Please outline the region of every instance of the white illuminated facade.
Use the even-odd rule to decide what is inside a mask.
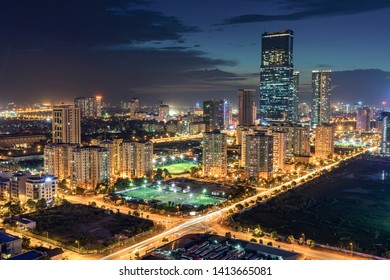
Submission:
[[[81,144],[81,129],[80,112],[80,108],[76,107],[72,105],[62,105],[53,107],[52,118],[52,143],[62,143]]]
[[[320,159],[324,159],[328,158],[334,154],[334,126],[329,124],[320,124],[322,125],[317,125],[315,131],[315,157],[319,158]]]
[[[47,201],[54,199],[58,193],[58,179],[53,176],[47,175],[42,177],[40,176],[34,176],[27,178],[26,183],[26,201],[30,199],[36,201],[41,199],[45,199]]]
[[[216,131],[204,133],[203,140],[203,155],[202,153],[203,161],[203,176],[217,178],[226,177],[227,173],[227,135],[217,130]]]

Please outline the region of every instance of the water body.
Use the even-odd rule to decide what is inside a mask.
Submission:
[[[283,235],[294,235],[297,239],[303,232],[306,237],[323,244],[327,244],[350,249],[350,242],[353,242],[354,250],[361,251],[381,256],[390,250],[390,161],[371,157],[357,159],[342,166],[336,170],[308,183],[301,187],[290,191],[270,200],[266,203],[257,206],[249,211],[234,217],[235,221],[239,222],[243,225],[260,225],[268,230],[274,230]]]

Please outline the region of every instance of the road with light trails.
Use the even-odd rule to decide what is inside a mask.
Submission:
[[[121,250],[106,256],[101,259],[105,260],[116,259],[120,259],[121,255],[128,255],[132,250],[136,250],[138,248],[147,246],[151,244],[159,243],[163,238],[169,238],[177,234],[186,229],[199,223],[203,223],[207,222],[224,214],[228,214],[228,210],[236,208],[234,204],[223,208],[202,216],[191,219],[180,224],[164,232],[145,240]],[[238,203],[243,203],[248,202],[249,204],[251,200],[256,200],[258,197],[270,194],[275,190],[279,190],[283,187],[281,186],[290,184],[294,181],[300,181],[303,179],[308,180],[310,175],[314,180],[316,172],[326,171],[331,168],[339,164],[343,161],[346,161],[358,156],[368,151],[373,151],[377,147],[372,147],[350,156],[331,164],[318,169],[300,177],[284,183],[278,186],[272,188],[263,192],[247,198],[243,199]],[[323,251],[317,251],[320,256]],[[297,187],[301,184],[297,184],[296,188]]]

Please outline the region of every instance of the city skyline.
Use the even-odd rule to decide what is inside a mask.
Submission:
[[[390,41],[384,36],[390,4],[382,1],[355,1],[355,5],[348,5],[334,1],[279,1],[277,5],[271,1],[227,1],[222,10],[220,3],[198,2],[189,9],[186,1],[179,3],[172,1],[118,1],[114,4],[105,0],[95,1],[93,7],[78,1],[58,1],[54,4],[18,0],[4,5],[0,14],[3,20],[2,39],[0,43],[0,102],[69,102],[79,96],[89,96],[99,91],[108,102],[130,101],[132,97],[139,97],[141,103],[151,104],[156,97],[174,105],[194,104],[210,98],[220,99],[225,98],[236,102],[235,95],[238,88],[259,88],[258,74],[260,59],[262,33],[290,29],[294,31],[294,70],[300,71],[300,101],[310,101],[311,90],[310,75],[313,69],[331,69],[334,101],[376,103],[386,99],[390,89],[390,70],[384,58]],[[366,40],[362,34],[374,39]]]

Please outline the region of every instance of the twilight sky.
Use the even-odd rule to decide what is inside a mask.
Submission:
[[[311,89],[311,69],[331,69],[333,82],[332,100],[353,103],[360,101],[374,105],[384,100],[390,101],[390,38],[388,28],[390,24],[390,0],[277,0],[227,0],[221,1],[185,0],[4,0],[0,2],[0,102],[70,102],[75,96],[87,96],[100,91],[106,100],[116,104],[138,96],[142,104],[152,104],[161,99],[169,104],[178,105],[191,104],[212,98],[227,98],[236,103],[236,89],[241,88],[258,88],[262,32],[289,29],[294,31],[294,67],[301,72],[301,101],[309,101]]]

